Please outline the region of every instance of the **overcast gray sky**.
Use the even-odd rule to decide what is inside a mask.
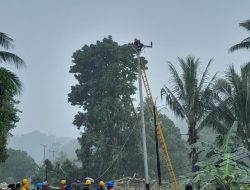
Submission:
[[[237,68],[244,63],[250,60],[250,54],[248,50],[243,50],[229,54],[228,48],[249,36],[248,32],[239,27],[238,23],[250,18],[250,0],[244,0],[161,0],[157,1],[143,0],[128,0],[124,1],[114,0],[99,1],[95,0],[88,1],[84,0],[0,0],[0,21],[1,31],[10,35],[15,41],[15,47],[14,52],[25,60],[28,68],[17,71],[13,69],[21,78],[24,88],[22,96],[18,97],[21,101],[19,108],[24,112],[20,114],[21,120],[13,131],[15,135],[29,132],[35,130],[54,135],[75,137],[79,136],[79,131],[71,124],[78,109],[71,106],[67,101],[67,95],[70,91],[70,86],[76,83],[72,75],[68,73],[71,63],[71,57],[74,51],[86,44],[94,43],[112,34],[114,40],[121,44],[129,43],[136,37],[146,44],[153,40],[154,48],[142,52],[149,61],[149,81],[154,97],[160,96],[160,89],[169,82],[169,71],[167,65],[167,60],[177,64],[176,57],[185,57],[190,54],[200,58],[203,66],[208,62],[210,58],[215,58],[211,69],[211,73],[218,71],[222,74],[230,64],[234,63]],[[159,105],[165,103],[158,100]]]

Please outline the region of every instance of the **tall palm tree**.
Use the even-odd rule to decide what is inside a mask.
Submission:
[[[189,55],[186,59],[178,58],[179,63],[181,67],[181,76],[177,71],[174,66],[170,61],[169,63],[169,67],[171,74],[171,80],[173,87],[171,91],[166,85],[161,90],[161,97],[165,96],[166,103],[174,113],[178,117],[186,121],[188,128],[188,143],[191,145],[197,142],[198,136],[197,131],[210,111],[210,105],[213,99],[213,91],[211,88],[215,79],[216,73],[208,82],[208,73],[212,60],[209,61],[207,65],[205,70],[202,75],[200,81],[199,80],[198,72],[199,60]],[[192,162],[192,171],[197,171],[198,168],[195,165],[198,160],[197,149],[193,147],[190,153],[190,157]]]
[[[238,136],[247,149],[250,150],[250,90],[250,62],[241,67],[241,72],[239,75],[231,65],[226,73],[225,79],[221,79],[217,80],[214,90],[220,95],[215,99],[217,100],[216,105],[217,103],[216,109],[212,113],[211,111],[213,120],[210,120],[210,125],[212,124],[217,130],[220,133],[219,137],[223,137],[223,136],[227,130],[227,126],[231,126],[236,120],[239,126],[237,132]]]
[[[245,38],[242,42],[241,42],[233,46],[229,49],[229,52],[232,52],[236,50],[243,49],[249,49],[250,47],[250,37]],[[245,22],[238,24],[243,27],[247,30],[250,31],[250,20],[246,20]]]
[[[0,140],[0,162],[5,160],[7,152],[6,149],[7,137],[10,131],[15,125],[15,124],[19,119],[16,113],[19,111],[15,107],[15,103],[14,96],[20,93],[22,87],[21,82],[18,77],[14,73],[3,67],[0,67]],[[13,64],[17,68],[25,66],[24,62],[21,58],[14,54],[7,51],[0,51],[0,63]],[[0,46],[3,50],[7,50],[13,47],[13,39],[8,36],[7,34],[0,32]]]

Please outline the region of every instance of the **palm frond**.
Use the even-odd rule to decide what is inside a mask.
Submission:
[[[199,102],[196,104],[200,107],[197,108],[197,118],[199,121],[203,119],[205,115],[207,115],[207,112],[211,111],[211,110],[214,105],[214,99],[218,96],[215,91],[211,86],[214,85],[214,82],[216,78],[217,74],[215,74],[209,82],[204,90],[201,89],[197,92],[199,97],[197,98],[196,102]]]
[[[13,47],[13,39],[8,36],[7,34],[0,32],[0,46],[1,46],[6,49],[10,49],[8,48]]]
[[[250,62],[246,63],[245,65],[241,66],[241,73],[242,79],[247,79],[250,73]]]
[[[21,94],[22,86],[22,84],[20,80],[17,75],[16,75],[12,72],[6,69],[7,68],[0,67],[0,89],[3,93],[7,92],[10,96],[15,95]]]
[[[187,108],[189,108],[189,110],[195,109],[194,106],[194,101],[193,101],[196,95],[198,81],[197,78],[197,70],[199,62],[199,59],[195,59],[195,57],[191,56],[189,56],[184,59],[178,57],[178,60],[182,69],[182,79],[184,86],[186,96],[185,99],[185,103]]]
[[[209,82],[206,87],[202,92],[201,89],[199,91],[201,95],[200,94],[200,99],[204,102],[206,103],[204,104],[208,104],[208,103],[213,101],[214,95],[215,92],[214,92],[213,88],[210,87],[214,84],[217,74],[218,73],[216,73]]]
[[[163,86],[165,87],[161,89],[161,97],[162,99],[164,95],[165,96],[166,102],[166,103],[173,111],[177,116],[183,119],[184,119],[186,115],[185,114],[185,110],[182,106],[178,100],[170,90],[165,86]]]
[[[169,67],[172,78],[172,82],[174,83],[173,87],[174,85],[174,93],[177,93],[178,95],[178,99],[182,99],[186,96],[184,88],[183,83],[178,73],[175,68],[171,62],[167,62],[169,63]]]
[[[199,125],[198,130],[199,131],[203,129],[205,127],[213,127],[219,134],[223,134],[221,133],[225,132],[226,126],[231,126],[232,124],[235,120],[236,119],[234,113],[232,113],[233,105],[232,98],[230,97],[226,98],[228,99],[221,100],[219,99],[217,104],[209,104],[212,106],[209,108],[209,112],[204,116]]]
[[[250,117],[249,119],[250,109],[250,62],[249,62],[242,67],[241,68],[241,73],[242,77],[241,75],[242,81],[242,92],[243,90],[242,94],[245,94],[241,97],[245,97],[244,101],[245,105],[245,108],[244,113],[245,113],[244,117],[246,122],[249,123],[250,123]]]
[[[246,49],[250,48],[250,41],[246,41],[245,43],[244,41],[242,42],[237,44],[229,48],[229,51],[230,53],[240,49]]]
[[[239,24],[240,26],[245,28],[246,30],[250,31],[250,20],[248,20],[244,21],[244,22]]]
[[[200,92],[202,88],[204,83],[206,82],[204,81],[206,81],[209,69],[210,66],[213,61],[213,59],[210,59],[208,63],[204,72],[203,71],[202,77],[200,81],[198,89],[199,89]]]
[[[216,93],[217,93],[221,96],[225,97],[226,98],[231,96],[232,94],[232,89],[229,82],[227,80],[223,79],[217,79],[214,84],[213,87],[213,88],[215,92]]]
[[[241,43],[246,42],[250,42],[250,37],[245,38],[244,41],[243,39]]]
[[[240,77],[236,72],[233,65],[231,65],[226,73],[226,77],[232,86],[232,88],[236,91],[238,91],[240,88]]]
[[[197,128],[197,133],[199,133],[206,127],[211,127],[217,132],[219,133],[217,134],[226,134],[227,129],[227,125],[224,125],[226,124],[217,119],[215,119],[214,114],[211,114],[209,115],[203,120],[202,121]]]
[[[12,53],[4,51],[0,51],[0,63],[4,63],[3,62],[5,63],[14,64],[16,68],[24,67],[25,65],[24,61],[19,57]]]

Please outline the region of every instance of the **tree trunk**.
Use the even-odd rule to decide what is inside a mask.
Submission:
[[[198,137],[197,132],[196,128],[195,130],[195,125],[196,124],[192,123],[190,124],[189,125],[189,134],[188,132],[189,137],[188,139],[189,145],[191,145],[197,142]],[[197,148],[192,148],[190,153],[189,154],[191,161],[192,168],[192,172],[194,172],[199,171],[199,167],[195,165],[198,161],[198,159]]]

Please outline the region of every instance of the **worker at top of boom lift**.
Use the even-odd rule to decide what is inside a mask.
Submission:
[[[145,45],[141,43],[139,39],[135,38],[134,41],[133,46],[134,44],[134,49],[135,47],[136,51],[140,52],[144,46]]]

